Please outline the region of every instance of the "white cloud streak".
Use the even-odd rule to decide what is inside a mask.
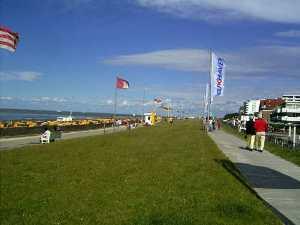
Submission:
[[[64,103],[68,101],[66,98],[56,97],[49,97],[46,96],[42,97],[37,97],[28,99],[29,101],[38,102],[51,102],[60,103]]]
[[[168,13],[179,17],[197,19],[212,22],[227,20],[254,19],[258,19],[275,22],[286,23],[300,23],[300,1],[296,0],[245,0],[241,1],[223,0],[158,0],[135,0],[141,6],[151,8],[161,12]]]
[[[123,55],[108,59],[103,62],[107,64],[118,65],[138,65],[151,66],[155,66],[168,69],[175,69],[183,71],[203,71],[201,72],[207,71],[208,59],[208,54],[209,54],[207,50],[195,49],[169,49],[171,50],[166,50],[137,54],[127,55]]]
[[[7,96],[0,96],[0,101],[10,101],[14,99],[13,97]]]
[[[0,72],[0,81],[7,81],[11,80],[18,81],[34,81],[40,79],[40,78],[42,74],[38,72],[30,71],[23,71],[19,72]]]
[[[280,37],[295,38],[300,38],[300,30],[287,30],[289,31],[284,31],[275,33],[274,35]]]
[[[262,47],[248,48],[233,52],[222,52],[218,53],[221,57],[225,58],[228,73],[232,79],[237,79],[244,78],[247,76],[252,76],[264,78],[272,76],[273,78],[277,78],[273,75],[283,76],[286,78],[291,77],[291,78],[300,76],[298,72],[298,63],[300,60],[300,46],[264,46]],[[170,49],[137,54],[116,56],[110,59],[104,60],[104,63],[114,65],[124,66],[128,65],[135,66],[146,66],[190,72],[198,72],[207,74],[209,66],[209,54],[207,50],[203,49]]]

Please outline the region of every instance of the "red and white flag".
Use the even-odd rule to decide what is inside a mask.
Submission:
[[[15,52],[17,45],[19,41],[19,34],[11,31],[10,29],[3,27],[0,26],[0,48],[3,48],[12,52]]]
[[[117,77],[116,84],[116,88],[121,89],[128,89],[129,87],[129,83],[128,81],[121,78]]]
[[[162,103],[162,100],[159,98],[155,98],[154,101],[157,105],[158,104]]]

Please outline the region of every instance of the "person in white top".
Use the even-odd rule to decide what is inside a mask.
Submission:
[[[50,143],[50,138],[51,134],[50,129],[49,131],[47,127],[46,126],[44,133],[42,134],[40,139],[41,143]]]

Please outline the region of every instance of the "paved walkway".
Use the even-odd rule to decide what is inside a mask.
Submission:
[[[40,135],[36,135],[32,136],[21,137],[7,138],[1,138],[0,141],[0,151],[3,150],[7,150],[15,148],[22,147],[28,145],[35,145],[39,144]],[[62,138],[60,138],[64,140],[67,139],[79,138],[89,136],[99,135],[103,135],[105,131],[105,133],[107,133],[118,132],[126,129],[125,125],[120,127],[116,127],[115,130],[112,128],[106,128],[104,132],[104,129],[97,129],[81,131],[77,131],[65,133],[62,133]]]
[[[236,165],[241,172],[247,179],[250,185],[262,199],[266,201],[281,218],[286,224],[293,224],[300,225],[300,167],[266,151],[262,153],[255,151],[252,152],[244,149],[246,142],[221,130],[220,130],[209,133],[209,135],[230,160]]]

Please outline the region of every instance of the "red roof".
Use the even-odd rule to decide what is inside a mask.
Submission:
[[[262,109],[271,110],[284,103],[285,101],[283,99],[279,98],[277,99],[265,99],[260,101],[260,108]]]

